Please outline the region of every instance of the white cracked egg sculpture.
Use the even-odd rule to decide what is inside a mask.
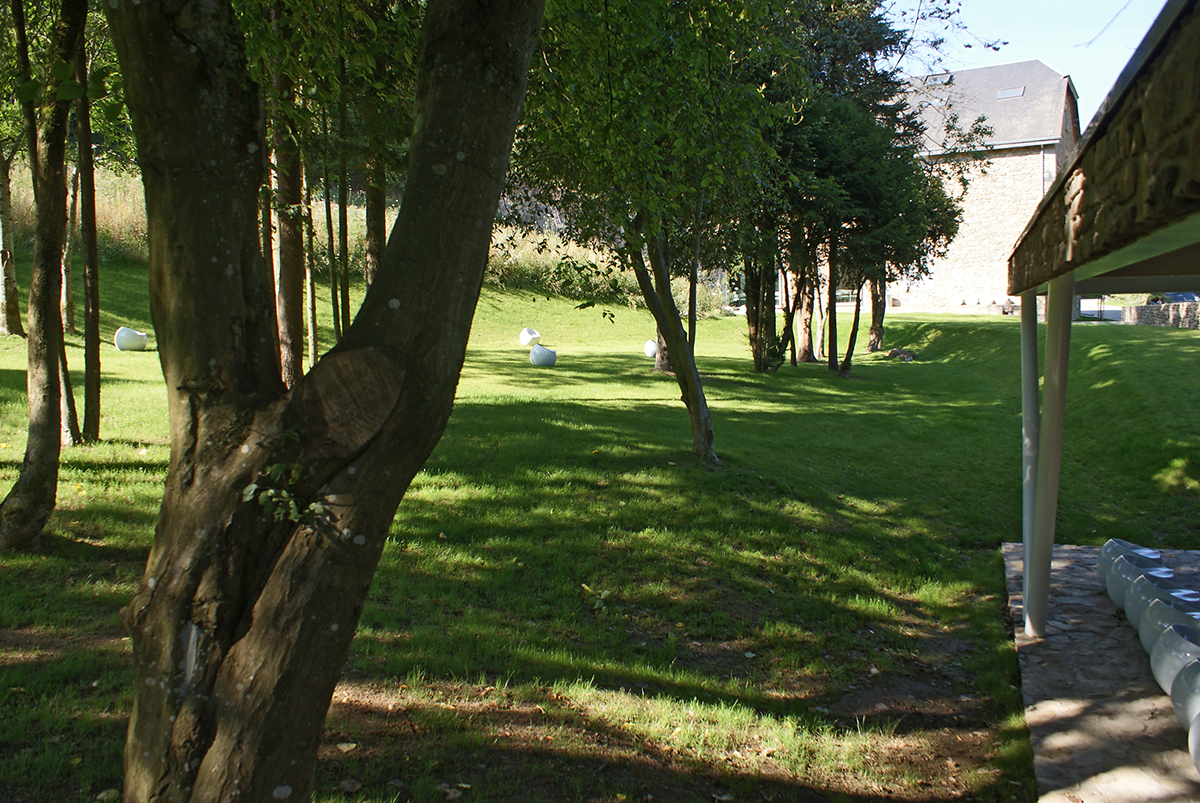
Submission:
[[[530,361],[533,366],[542,367],[550,367],[554,365],[556,361],[556,351],[544,347],[539,344],[535,344],[531,349],[530,354]]]
[[[656,340],[647,340],[644,345],[643,349],[645,356],[652,359],[656,357],[658,349],[658,345]]]
[[[114,336],[114,344],[117,349],[121,351],[145,351],[148,343],[148,334],[128,327],[122,326],[116,332]]]
[[[534,329],[530,327],[523,328],[519,335],[520,343],[524,346],[532,346],[538,344],[540,339],[540,334]]]

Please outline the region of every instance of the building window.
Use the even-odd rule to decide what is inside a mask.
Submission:
[[[997,96],[997,100],[1022,97],[1024,94],[1025,86],[1005,88],[1000,90]]]

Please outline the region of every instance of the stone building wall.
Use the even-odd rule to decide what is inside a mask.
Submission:
[[[973,168],[970,184],[963,203],[963,220],[958,234],[944,258],[934,261],[928,277],[910,284],[899,282],[889,288],[892,306],[898,311],[947,312],[982,312],[991,304],[1003,305],[1007,299],[1008,259],[1013,247],[1055,176],[1056,168],[1055,145],[1045,145],[993,151],[985,173]]]
[[[1080,160],[1046,200],[1026,237],[1011,257],[1008,292],[1021,293],[1101,257],[1200,210],[1200,66],[1200,5],[1192,5],[1178,20],[1102,129],[1096,129]]]

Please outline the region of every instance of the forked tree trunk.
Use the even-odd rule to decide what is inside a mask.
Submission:
[[[32,159],[37,215],[30,297],[27,375],[29,418],[27,445],[19,477],[0,507],[0,549],[25,547],[40,535],[54,508],[61,446],[59,371],[63,334],[59,311],[63,228],[66,218],[65,153],[70,101],[56,101],[44,106],[41,125],[33,138]],[[49,57],[56,63],[72,63],[82,40],[87,10],[86,0],[63,0],[60,17],[55,24]],[[48,98],[56,97],[58,81],[52,78],[44,96]]]
[[[322,725],[397,506],[446,426],[484,271],[491,231],[542,9],[537,0],[430,0],[426,10],[416,105],[421,126],[413,133],[406,196],[378,274],[346,336],[286,394],[267,329],[273,304],[258,245],[255,203],[264,168],[257,130],[258,99],[248,79],[237,21],[229,3],[186,4],[186,25],[158,3],[105,5],[120,61],[145,184],[149,230],[152,309],[171,413],[171,459],[160,516],[143,584],[122,614],[131,635],[136,693],[125,750],[123,802],[308,801]],[[298,514],[277,521],[263,507],[269,491],[296,503]],[[293,465],[273,484],[268,468]]]
[[[635,274],[644,298],[657,323],[658,330],[667,347],[681,393],[681,399],[688,410],[692,433],[692,453],[705,460],[716,461],[711,417],[691,347],[671,291],[667,244],[663,238],[656,236],[649,238],[650,269],[646,266],[641,247],[643,241],[642,220],[640,214],[631,224],[629,231],[630,252]]]
[[[878,351],[882,348],[883,326],[886,309],[886,283],[873,278],[870,282],[871,308],[872,312],[867,351],[871,353]]]
[[[99,271],[96,220],[96,203],[89,98],[85,95],[76,102],[76,137],[79,150],[78,169],[80,184],[80,242],[84,263],[84,413],[81,433],[83,442],[92,443],[99,440],[101,410],[100,406],[101,394]],[[84,86],[88,85],[86,50],[81,46],[76,60],[75,77]]]

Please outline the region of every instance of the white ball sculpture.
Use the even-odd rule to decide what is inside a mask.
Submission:
[[[529,346],[536,345],[540,339],[540,334],[534,329],[530,327],[526,327],[519,334],[520,343],[524,346]]]
[[[146,350],[148,339],[147,333],[138,331],[128,327],[122,326],[116,332],[114,336],[114,344],[118,350],[125,351],[142,351]]]
[[[554,365],[556,361],[556,352],[535,343],[530,352],[530,361],[532,365],[539,367],[550,367]]]
[[[645,356],[652,359],[656,357],[658,349],[658,345],[656,340],[647,340],[644,345],[643,349]]]

